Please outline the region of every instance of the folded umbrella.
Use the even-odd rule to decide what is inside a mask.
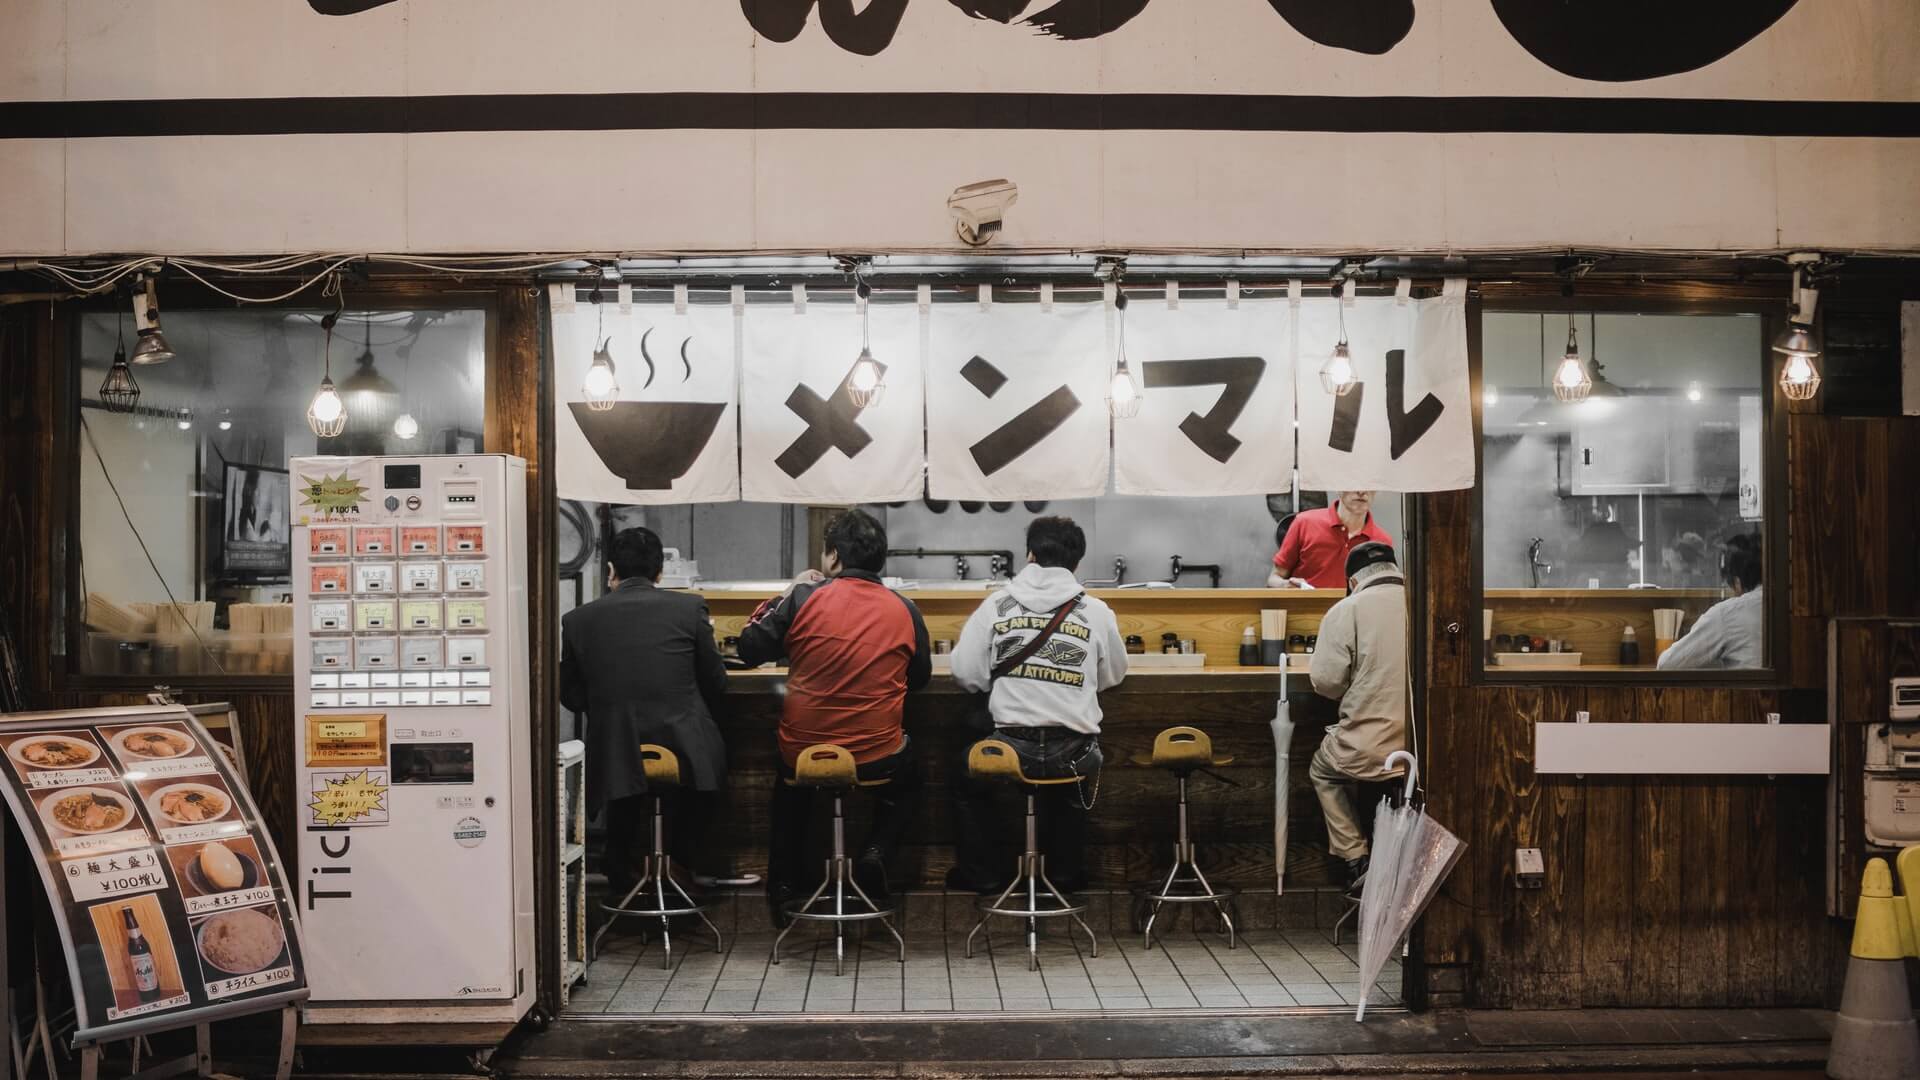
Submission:
[[[1386,764],[1390,771],[1398,761],[1406,766],[1404,792],[1400,798],[1382,798],[1376,812],[1369,867],[1361,894],[1358,916],[1358,961],[1361,991],[1355,1021],[1363,1021],[1368,994],[1386,963],[1435,894],[1464,851],[1464,844],[1451,832],[1430,818],[1414,798],[1419,774],[1416,759],[1404,750],[1389,754]]]
[[[1277,704],[1276,713],[1270,724],[1275,748],[1275,784],[1274,839],[1276,866],[1276,895],[1283,894],[1287,855],[1289,816],[1288,808],[1289,788],[1290,748],[1294,727],[1286,694],[1283,673],[1281,698]]]

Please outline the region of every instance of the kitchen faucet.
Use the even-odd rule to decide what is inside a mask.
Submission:
[[[1087,587],[1110,587],[1117,588],[1124,585],[1127,567],[1127,561],[1123,555],[1117,555],[1114,559],[1114,576],[1109,580],[1088,580],[1081,583]]]
[[[955,576],[959,580],[966,580],[970,569],[968,559],[964,556],[955,556],[954,561]]]
[[[1533,537],[1530,542],[1528,549],[1528,558],[1531,580],[1531,586],[1536,589],[1541,587],[1541,577],[1543,573],[1551,573],[1553,565],[1540,559],[1540,551],[1544,543],[1544,539],[1540,537]]]
[[[1217,564],[1183,564],[1182,557],[1177,554],[1171,556],[1171,574],[1168,581],[1177,586],[1179,577],[1184,573],[1206,573],[1210,575],[1212,588],[1220,588],[1221,567]]]

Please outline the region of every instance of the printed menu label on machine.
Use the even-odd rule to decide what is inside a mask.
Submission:
[[[438,630],[442,628],[442,601],[435,600],[408,600],[400,604],[400,616],[402,628],[409,631],[426,630]]]
[[[341,632],[349,629],[350,604],[344,601],[333,602],[315,602],[309,608],[309,625],[312,632]]]
[[[387,764],[386,715],[376,714],[309,715],[306,719],[306,762],[307,766],[378,766]]]
[[[394,550],[394,529],[389,526],[354,526],[352,530],[355,556],[390,555]]]
[[[315,639],[310,642],[310,667],[315,670],[344,669],[352,667],[352,642],[347,639]]]
[[[395,606],[393,601],[379,601],[359,600],[354,603],[355,622],[353,627],[358,631],[389,631],[394,628]]]
[[[358,562],[353,564],[354,582],[354,591],[363,594],[379,593],[388,594],[395,591],[395,565],[390,562]]]
[[[344,527],[325,527],[315,526],[309,530],[309,550],[311,555],[324,557],[331,556],[346,556],[349,552],[348,529]]]
[[[485,591],[485,564],[478,562],[450,562],[446,565],[450,591],[476,593]]]
[[[349,590],[349,577],[347,565],[342,564],[317,565],[310,568],[310,583],[309,592],[314,595],[335,594],[346,594]]]
[[[17,715],[0,721],[0,741],[9,767],[0,776],[0,785],[40,874],[70,971],[75,972],[76,1041],[85,1043],[137,1035],[129,1021],[164,1014],[163,1028],[189,1026],[305,998],[305,968],[292,918],[291,891],[247,790],[200,721],[183,707],[142,706]]]
[[[477,630],[486,628],[486,602],[478,600],[450,600],[445,603],[446,621],[449,627],[459,630]]]
[[[400,549],[405,555],[437,555],[440,551],[440,530],[438,526],[402,526],[400,530]]]
[[[449,525],[445,527],[446,541],[446,550],[455,553],[477,554],[484,552],[484,526],[476,525]]]
[[[396,639],[392,637],[366,637],[358,639],[355,651],[356,655],[356,667],[361,670],[374,671],[390,671],[398,668]]]
[[[408,593],[424,593],[431,594],[440,592],[441,564],[436,562],[402,563],[402,591]]]

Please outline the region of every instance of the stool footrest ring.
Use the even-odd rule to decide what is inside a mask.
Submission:
[[[1089,909],[1086,903],[1071,904],[1061,907],[1033,908],[1015,908],[994,906],[994,901],[984,900],[977,903],[977,909],[984,913],[1009,917],[1026,918],[1042,918],[1079,915]]]
[[[656,918],[702,914],[708,905],[703,904],[676,908],[633,908],[621,907],[603,902],[599,909],[610,918],[629,917],[647,917]]]
[[[800,907],[800,901],[794,901],[782,906],[791,919],[825,922],[853,922],[883,919],[893,916],[897,910],[891,906],[874,910],[852,911],[840,913],[807,911]]]

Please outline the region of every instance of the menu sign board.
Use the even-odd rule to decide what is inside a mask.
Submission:
[[[0,787],[36,860],[62,937],[76,999],[79,1043],[97,1042],[271,1008],[307,997],[304,963],[285,876],[250,796],[223,749],[192,712],[182,706],[149,706],[17,715],[0,724],[0,751],[6,759]]]

